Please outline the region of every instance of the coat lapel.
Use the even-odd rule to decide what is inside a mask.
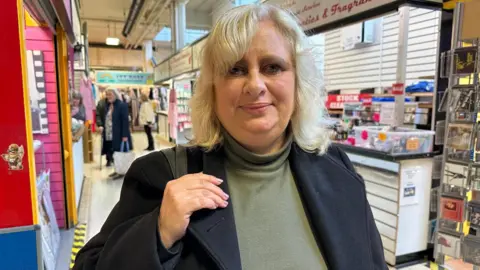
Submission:
[[[230,203],[226,208],[213,211],[207,210],[195,212],[191,220],[188,230],[204,247],[219,267],[220,269],[237,270],[241,270],[241,261],[235,225],[232,204]],[[224,191],[228,193],[228,185],[226,180],[226,176],[223,151],[219,150],[208,153],[205,153],[203,159],[203,173],[211,175],[221,179],[225,180],[220,186]]]
[[[329,269],[371,269],[371,250],[365,248],[365,243],[369,243],[366,222],[366,214],[363,207],[366,203],[364,188],[362,183],[358,180],[340,164],[335,162],[329,157],[306,153],[294,144],[289,158],[292,173],[294,177],[313,231]]]

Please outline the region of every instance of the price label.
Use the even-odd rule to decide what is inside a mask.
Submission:
[[[419,149],[419,142],[418,138],[410,138],[409,140],[408,138],[406,145],[406,149],[409,151],[414,151]]]
[[[378,135],[378,139],[383,142],[386,141],[387,137],[387,134],[382,132],[381,131]]]

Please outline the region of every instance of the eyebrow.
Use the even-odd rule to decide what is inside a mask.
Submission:
[[[293,64],[291,63],[285,59],[279,56],[268,54],[269,55],[261,56],[260,59],[260,63],[271,62],[275,62],[281,65],[286,66],[290,66]],[[248,65],[248,61],[243,58],[236,62],[236,64],[243,65]]]

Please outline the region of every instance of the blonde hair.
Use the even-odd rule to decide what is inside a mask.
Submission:
[[[323,85],[322,74],[316,65],[313,48],[294,16],[281,8],[267,4],[252,4],[234,8],[228,11],[219,18],[206,41],[203,51],[203,60],[199,78],[196,83],[194,95],[190,103],[192,122],[192,144],[211,150],[217,145],[223,142],[221,123],[215,113],[214,76],[224,76],[231,67],[242,58],[247,51],[254,36],[258,29],[259,22],[271,20],[290,45],[293,56],[296,74],[295,108],[290,121],[291,128],[295,142],[304,150],[310,152],[325,153],[330,143],[329,133],[321,122],[327,114],[325,106],[325,92]]]

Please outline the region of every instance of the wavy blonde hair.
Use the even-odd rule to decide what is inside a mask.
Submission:
[[[194,94],[190,103],[193,130],[191,144],[203,147],[210,150],[223,142],[222,129],[221,124],[215,112],[214,76],[224,76],[231,67],[242,58],[247,51],[261,21],[271,20],[290,44],[296,73],[295,108],[290,123],[295,142],[305,151],[321,154],[325,153],[330,143],[329,133],[321,122],[327,114],[325,106],[325,91],[323,85],[322,74],[316,65],[314,49],[294,16],[281,8],[267,4],[253,4],[236,7],[228,11],[219,18],[206,41],[203,51],[203,60],[199,77],[196,83]]]

